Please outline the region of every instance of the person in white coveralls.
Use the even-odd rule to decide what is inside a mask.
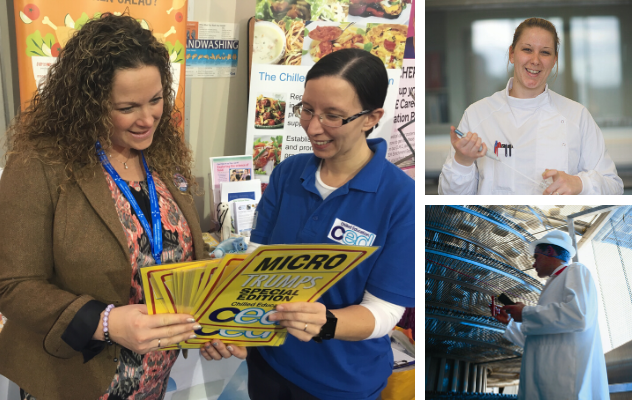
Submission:
[[[499,315],[494,316],[497,320],[508,325],[503,337],[524,348],[522,360],[518,398],[525,400],[547,400],[551,399],[580,400],[601,400],[610,398],[608,386],[605,361],[598,323],[598,298],[595,284],[588,269],[582,263],[571,263],[571,258],[576,254],[569,234],[559,231],[554,231],[529,244],[534,256],[534,267],[540,277],[549,276],[536,306],[527,306],[522,303],[502,307]]]
[[[514,66],[514,72],[505,89],[479,101],[467,108],[457,128],[467,136],[460,140],[451,126],[451,147],[439,180],[439,194],[495,194],[504,195],[527,194],[623,194],[623,184],[606,149],[602,133],[587,109],[582,105],[548,89],[547,80],[558,60],[559,40],[554,24],[540,18],[528,18],[517,27],[509,51],[509,60]],[[538,185],[549,178],[554,181],[545,189]],[[500,161],[485,156],[488,149],[496,154]]]

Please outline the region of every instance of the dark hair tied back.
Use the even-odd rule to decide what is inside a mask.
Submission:
[[[370,110],[374,110],[383,107],[387,92],[388,86],[388,77],[386,69],[382,61],[371,53],[364,50],[356,49],[343,49],[332,53],[319,60],[309,71],[306,76],[306,82],[312,79],[329,76],[336,76],[341,78],[348,82],[355,90],[363,109]],[[373,130],[373,127],[366,132],[367,137]]]

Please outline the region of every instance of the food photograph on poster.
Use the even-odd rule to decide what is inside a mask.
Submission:
[[[275,21],[279,21],[287,19],[318,20],[342,22],[346,20],[349,10],[349,0],[292,0],[288,1],[270,0],[257,0],[256,11],[255,17],[260,20]]]
[[[285,112],[286,106],[285,95],[281,94],[271,94],[269,97],[262,94],[256,97],[255,129],[278,129],[283,128],[285,117]]]
[[[383,22],[407,24],[411,14],[411,0],[399,0],[391,1],[385,0],[381,1],[361,0],[350,0],[348,21],[359,21],[363,20],[366,22]]]
[[[323,57],[335,51],[347,48],[356,48],[371,51],[371,46],[366,41],[365,35],[366,31],[364,25],[353,23],[339,23],[319,21],[313,21],[307,25],[303,51],[303,56],[301,65],[312,66]]]
[[[281,151],[283,147],[283,136],[279,135],[277,136],[257,136],[254,143],[253,150],[253,162],[255,173],[255,175],[264,175],[269,177],[273,168],[279,164],[281,160]]]

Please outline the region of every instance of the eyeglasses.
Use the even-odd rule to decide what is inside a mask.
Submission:
[[[332,114],[324,114],[316,115],[313,111],[303,108],[302,103],[297,103],[293,108],[293,113],[297,116],[302,120],[306,121],[310,121],[315,115],[318,117],[321,124],[330,127],[339,127],[353,121],[363,115],[367,114],[371,112],[371,110],[364,110],[347,118],[344,118],[338,115]]]

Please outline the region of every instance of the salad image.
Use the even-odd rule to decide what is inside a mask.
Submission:
[[[299,19],[305,21],[310,20],[314,21],[317,20],[341,22],[345,20],[348,14],[349,6],[349,0],[257,0],[255,18],[259,20],[274,21],[279,21],[285,18],[294,19]]]
[[[259,95],[256,100],[257,103],[255,113],[255,128],[260,129],[269,128],[282,128],[284,123],[286,102],[285,101]]]
[[[255,175],[270,175],[274,167],[280,163],[281,159],[281,153],[283,136],[279,135],[280,136],[269,136],[256,138],[253,148],[253,164]]]

